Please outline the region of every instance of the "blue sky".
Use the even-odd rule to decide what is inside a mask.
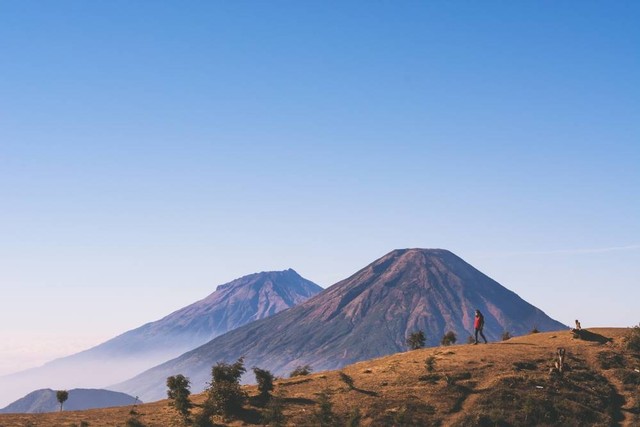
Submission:
[[[397,247],[446,247],[555,318],[567,323],[579,317],[584,325],[637,325],[640,270],[640,6],[636,1],[498,2],[334,2],[4,1],[0,3],[0,283],[0,344],[0,374],[85,347],[164,315],[210,293],[219,284],[256,271],[290,268],[326,287]]]

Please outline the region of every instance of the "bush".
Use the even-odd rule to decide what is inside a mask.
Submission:
[[[254,367],[253,369],[260,394],[264,398],[269,396],[274,387],[273,383],[274,379],[273,374],[269,371]]]
[[[532,330],[529,332],[532,334],[536,334],[540,332],[537,327],[538,326],[534,326]]]
[[[289,377],[292,378],[299,376],[304,376],[309,375],[312,371],[313,370],[310,365],[301,365],[303,366],[298,366],[290,373]]]
[[[432,372],[435,370],[436,360],[435,356],[431,355],[425,359],[425,368],[427,371],[428,372]]]
[[[474,344],[475,342],[475,338],[471,335],[469,335],[467,339],[467,344]]]
[[[146,427],[146,425],[137,418],[135,417],[131,417],[125,421],[125,427]]]
[[[505,341],[510,339],[511,337],[510,333],[507,331],[506,331],[502,333],[502,341]]]
[[[411,333],[407,339],[407,344],[411,350],[415,350],[424,347],[426,341],[426,337],[423,331],[420,331],[422,330]]]
[[[239,382],[242,375],[246,371],[243,358],[241,357],[233,364],[229,364],[221,362],[212,367],[212,381],[210,387],[207,392],[207,397],[204,410],[205,415],[214,414],[222,415],[227,419],[239,413],[245,401],[247,396],[241,389]]]
[[[448,331],[443,337],[440,343],[444,346],[448,346],[454,344],[457,340],[456,334],[452,331]]]
[[[190,383],[189,379],[180,374],[168,377],[166,383],[168,388],[167,395],[170,400],[169,405],[174,407],[181,415],[186,422],[189,418],[192,406],[193,406],[189,399],[190,393]]]
[[[627,335],[626,338],[626,343],[627,349],[634,351],[640,351],[640,324],[633,327]]]

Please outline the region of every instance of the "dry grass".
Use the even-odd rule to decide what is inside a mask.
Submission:
[[[595,334],[612,340],[585,341],[573,338],[569,331],[532,334],[497,343],[474,345],[467,344],[416,350],[351,365],[339,371],[320,372],[303,377],[275,381],[275,393],[281,396],[284,414],[288,425],[302,426],[315,425],[314,416],[318,409],[317,400],[322,391],[328,392],[340,425],[344,425],[357,407],[361,417],[360,426],[401,425],[535,425],[546,419],[546,425],[611,425],[619,422],[623,425],[640,425],[640,414],[634,413],[640,405],[637,400],[638,380],[634,370],[640,366],[640,357],[624,348],[623,337],[627,330],[620,328],[590,329]],[[0,415],[0,426],[79,426],[83,420],[90,426],[124,426],[132,407],[32,415]],[[181,420],[165,400],[137,406],[138,419],[150,427],[181,426]],[[246,412],[227,425],[261,425],[261,415],[266,411],[258,399],[251,399]],[[557,347],[566,347],[568,370],[562,378],[548,374]],[[425,361],[431,355],[435,360],[433,372],[427,372]],[[246,390],[251,397],[259,395],[256,386],[247,386]],[[192,396],[195,404],[202,404],[203,394]]]

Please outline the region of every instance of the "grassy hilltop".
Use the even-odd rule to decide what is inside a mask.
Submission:
[[[625,337],[631,330],[627,328],[591,328],[586,340],[574,338],[570,331],[531,334],[496,343],[473,345],[466,344],[415,350],[350,365],[339,371],[319,372],[306,376],[277,380],[274,394],[278,396],[287,425],[297,426],[318,425],[319,402],[328,394],[336,425],[389,426],[483,426],[560,425],[564,426],[603,425],[640,425],[640,353],[626,349]],[[14,414],[0,415],[0,426],[125,426],[133,408],[139,422],[150,427],[183,426],[175,410],[164,400],[138,406],[59,413],[22,415]],[[231,421],[213,418],[219,425],[263,425],[262,419],[268,408],[258,403],[256,386],[246,386],[245,390],[250,397],[244,411]],[[558,347],[566,348],[566,370],[562,376],[550,373]],[[204,394],[192,396],[193,403],[200,404],[206,399]],[[427,367],[426,359],[430,359],[431,370]]]

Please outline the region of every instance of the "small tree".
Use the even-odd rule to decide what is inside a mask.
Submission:
[[[273,374],[269,371],[254,367],[253,369],[260,394],[261,397],[265,399],[269,398],[270,394],[274,387],[273,382],[274,382],[274,378]]]
[[[64,390],[58,390],[56,394],[57,401],[59,402],[60,406],[60,411],[62,411],[64,402],[68,399],[68,391]]]
[[[302,366],[298,366],[290,373],[289,377],[292,378],[298,376],[305,376],[310,374],[313,370],[310,365],[300,365]]]
[[[506,331],[502,333],[502,341],[505,341],[510,339],[511,338],[511,334],[507,331]]]
[[[448,346],[454,344],[457,340],[456,334],[452,331],[448,331],[443,337],[440,343],[444,346]]]
[[[228,364],[221,361],[212,367],[212,380],[203,412],[222,415],[227,419],[238,413],[241,409],[246,399],[246,395],[241,389],[239,382],[242,375],[246,370],[244,366],[244,360],[241,356],[234,364]]]
[[[411,350],[415,350],[424,347],[426,341],[426,337],[423,331],[421,330],[411,333],[407,339],[407,344]]]
[[[193,406],[189,399],[190,393],[190,380],[181,374],[168,377],[166,383],[168,388],[167,393],[168,397],[170,400],[169,405],[174,407],[181,415],[186,423],[189,418],[191,409]]]

